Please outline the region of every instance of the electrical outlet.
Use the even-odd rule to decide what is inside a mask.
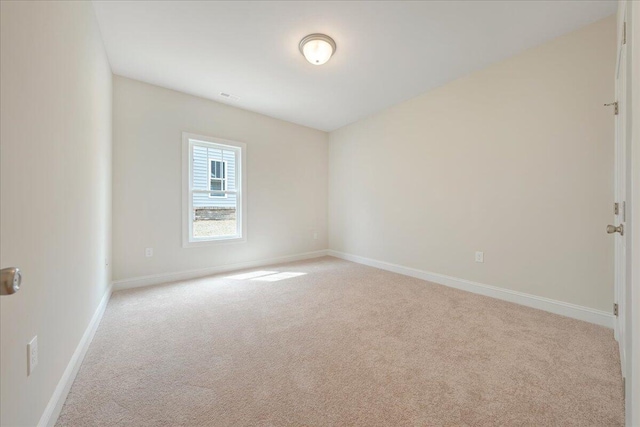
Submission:
[[[479,263],[483,263],[484,261],[484,252],[477,251],[475,254],[475,261]]]
[[[153,248],[146,248],[145,251],[145,256],[148,257],[152,257],[153,255]]]
[[[27,353],[28,357],[27,364],[27,376],[31,375],[35,368],[38,364],[38,348],[37,335],[27,344]]]
[[[318,234],[319,233],[315,232],[313,234],[313,239],[316,240],[318,239]]]

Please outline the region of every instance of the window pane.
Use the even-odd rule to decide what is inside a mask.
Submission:
[[[216,179],[211,179],[210,184],[210,190],[216,190],[221,191],[219,190],[224,190],[222,180]]]
[[[208,166],[207,148],[194,145],[192,155],[192,173],[193,171],[192,180],[192,188],[202,190],[208,190],[208,181],[207,176],[209,165]]]
[[[211,178],[220,178],[218,179],[224,178],[223,167],[223,162],[219,161],[211,161]]]
[[[241,165],[237,164],[238,150],[222,145],[218,147],[213,144],[204,143],[200,145],[192,144],[191,189],[196,190],[207,190],[191,192],[191,210],[189,214],[191,221],[191,235],[188,239],[204,240],[240,237],[243,233],[239,230],[240,224],[237,220],[239,194],[225,194],[226,190],[237,191],[236,181],[240,173],[239,169]]]
[[[226,236],[235,236],[237,232],[236,208],[234,200],[233,206],[222,206],[194,207],[193,218],[193,237],[198,239],[207,238],[214,238]],[[217,202],[212,204],[221,204]]]
[[[223,160],[223,150],[214,148],[209,148],[207,149],[208,157],[209,159],[214,160],[220,161]]]

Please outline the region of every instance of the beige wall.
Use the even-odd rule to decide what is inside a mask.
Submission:
[[[328,138],[326,133],[296,125],[208,100],[121,77],[114,77],[114,152],[113,209],[114,279],[119,280],[159,274],[188,271],[326,249],[327,179]],[[247,242],[182,248],[182,166],[181,147],[183,131],[247,143]],[[145,257],[145,247],[154,247],[154,257]],[[313,239],[314,231],[318,233],[318,240]]]
[[[0,206],[0,262],[2,267],[17,266],[24,270],[23,288],[14,295],[0,297],[0,361],[1,426],[33,426],[37,424],[110,282],[109,269],[104,265],[110,251],[111,135],[111,74],[91,2],[13,2],[1,1],[0,112],[1,129]],[[27,377],[27,344],[36,334],[39,346],[39,364],[31,376]]]
[[[331,133],[329,147],[329,247],[335,250],[611,312],[613,292],[613,239],[604,232],[605,226],[612,221],[614,122],[611,109],[602,106],[614,98],[615,17],[610,17]],[[474,263],[474,251],[484,251],[485,263]]]

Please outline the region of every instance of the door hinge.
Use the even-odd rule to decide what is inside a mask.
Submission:
[[[614,203],[614,215],[618,215],[619,213],[619,203]]]
[[[626,43],[626,36],[627,30],[626,32],[627,25],[626,27],[626,22],[627,21],[623,22],[622,43],[624,46]]]
[[[618,316],[619,311],[618,306],[618,304],[616,303],[614,303],[613,308],[613,314],[616,316]]]
[[[618,102],[616,101],[617,102],[607,103],[609,104],[604,104],[604,106],[614,106],[614,115],[618,115],[619,110],[618,107]]]

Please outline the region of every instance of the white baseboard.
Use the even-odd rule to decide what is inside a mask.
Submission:
[[[304,253],[254,261],[230,264],[195,270],[146,276],[129,279],[114,281],[113,284],[114,291],[160,284],[192,279],[217,274],[229,272],[243,269],[259,267],[275,264],[284,263],[320,257],[327,255],[327,250],[321,250],[317,251],[309,252]]]
[[[614,315],[606,312],[586,307],[520,292],[497,287],[467,280],[398,265],[332,250],[328,250],[328,255],[385,270],[443,285],[515,303],[537,309],[603,326],[610,328],[614,327]]]
[[[80,341],[69,362],[57,386],[38,423],[38,427],[51,427],[55,425],[71,387],[80,368],[87,351],[103,316],[112,292],[112,286],[110,285],[104,295]]]

